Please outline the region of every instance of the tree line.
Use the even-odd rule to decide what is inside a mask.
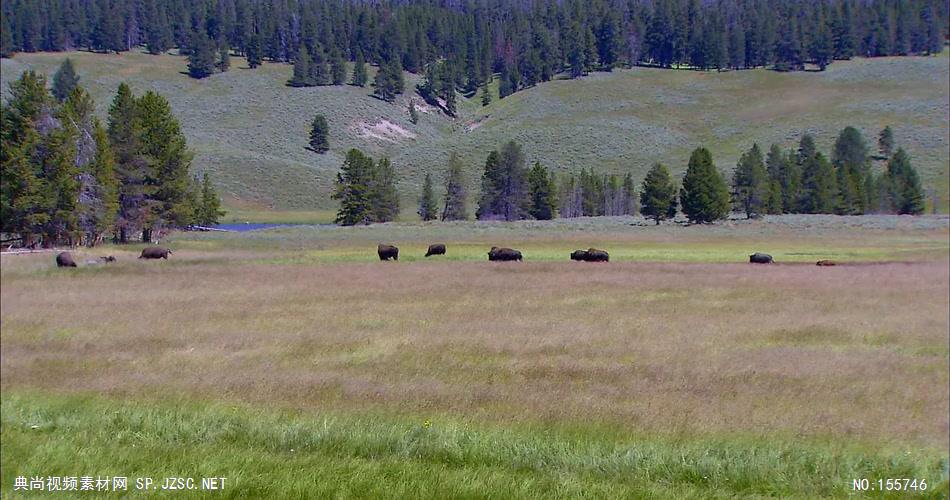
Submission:
[[[896,146],[892,128],[886,127],[878,137],[878,155],[872,155],[862,133],[852,126],[840,131],[829,158],[817,149],[813,136],[803,134],[797,149],[787,150],[773,144],[765,155],[757,144],[742,154],[734,170],[730,184],[716,166],[709,150],[700,146],[691,153],[682,181],[677,183],[666,166],[657,163],[648,171],[637,192],[631,175],[595,175],[590,168],[558,177],[538,162],[528,169],[522,147],[512,140],[486,156],[474,218],[481,220],[547,220],[559,217],[630,215],[640,213],[658,223],[682,212],[691,223],[709,223],[726,218],[732,210],[751,218],[766,214],[795,213],[853,215],[875,213],[920,215],[924,210],[924,196],[917,172],[904,149]],[[376,164],[354,148],[349,153],[337,181],[336,199],[342,202],[336,222],[346,225],[394,220],[399,212],[395,172],[387,159]],[[437,201],[431,173],[425,175],[417,213],[423,221],[439,219],[446,220],[466,220],[468,199],[461,160],[453,153],[444,176],[445,195]],[[876,175],[871,167],[874,159],[887,160],[883,170]],[[379,207],[385,207],[383,218],[375,215]]]
[[[543,0],[536,2],[465,0],[447,3],[430,0],[363,2],[352,0],[86,0],[11,0],[2,4],[1,56],[22,52],[82,49],[122,52],[140,46],[157,55],[175,47],[189,58],[189,74],[199,78],[229,68],[229,53],[245,56],[253,69],[264,60],[295,63],[291,86],[343,84],[347,79],[347,61],[355,63],[350,83],[366,85],[366,63],[377,65],[376,93],[387,101],[403,91],[402,70],[427,75],[431,83],[423,97],[454,95],[455,90],[474,97],[481,87],[483,104],[491,100],[486,84],[499,75],[500,97],[565,74],[575,79],[590,72],[637,65],[713,70],[768,67],[780,70],[803,70],[809,63],[821,70],[836,60],[866,57],[938,53],[944,47],[949,5],[943,0],[730,0]]]
[[[223,215],[218,197],[207,174],[200,180],[191,176],[189,169],[192,157],[178,122],[165,98],[151,90],[137,98],[126,84],[120,84],[109,111],[107,125],[103,125],[95,115],[93,99],[81,85],[71,62],[67,59],[54,76],[52,88],[48,88],[46,77],[33,71],[25,72],[9,85],[9,97],[2,105],[2,134],[0,138],[0,206],[1,232],[12,241],[20,241],[22,245],[96,245],[110,234],[114,241],[123,243],[136,238],[147,241],[169,228],[193,225],[213,225]]]

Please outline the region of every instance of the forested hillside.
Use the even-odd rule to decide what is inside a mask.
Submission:
[[[298,86],[340,84],[343,79],[330,77],[346,61],[365,61],[383,68],[376,88],[387,101],[403,90],[398,70],[437,77],[429,91],[451,100],[456,90],[471,96],[498,74],[501,97],[551,79],[563,72],[574,78],[596,71],[640,65],[710,69],[771,67],[780,70],[804,70],[808,64],[822,70],[834,61],[862,56],[929,54],[942,50],[947,22],[947,2],[935,0],[834,0],[815,2],[808,0],[724,0],[710,3],[697,0],[588,0],[524,2],[473,0],[453,2],[422,0],[365,3],[347,0],[87,0],[16,0],[3,3],[2,53],[87,49],[102,52],[122,52],[141,46],[156,55],[174,48],[193,56],[190,73],[197,78],[228,69],[230,53],[247,57],[252,68],[263,60],[301,63],[311,74],[295,76],[291,83]]]

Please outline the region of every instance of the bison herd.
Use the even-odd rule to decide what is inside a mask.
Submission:
[[[587,262],[609,262],[609,253],[603,250],[592,248],[585,250],[576,250],[570,254],[570,259],[574,261]],[[487,255],[489,261],[523,261],[522,253],[514,249],[503,247],[491,247]],[[138,259],[167,259],[173,253],[169,248],[152,246],[144,248]],[[399,250],[395,245],[379,244],[377,250],[378,257],[381,261],[398,260]],[[56,257],[56,266],[61,267],[78,267],[70,252],[61,252]],[[756,264],[774,264],[773,256],[763,253],[757,252],[749,256],[749,262]],[[446,255],[446,244],[433,244],[428,246],[425,256]],[[110,263],[117,261],[113,255],[85,262],[89,264]],[[829,260],[818,260],[816,266],[836,266],[836,262]]]
[[[138,259],[168,259],[168,256],[173,253],[170,249],[162,247],[145,247],[141,253]],[[78,267],[70,252],[57,253],[56,260],[57,267]],[[116,262],[117,258],[111,255],[100,257],[94,260],[88,260],[84,263],[88,265],[107,264]]]

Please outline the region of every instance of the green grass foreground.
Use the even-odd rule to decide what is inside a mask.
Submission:
[[[11,491],[15,476],[62,475],[128,475],[132,492],[134,477],[227,477],[225,489],[214,496],[222,498],[348,498],[352,497],[453,498],[723,498],[739,496],[767,496],[809,498],[849,496],[854,478],[925,478],[929,487],[914,498],[945,498],[947,491],[947,458],[933,451],[873,449],[859,445],[742,437],[626,436],[593,428],[545,429],[539,426],[508,427],[471,426],[464,421],[398,417],[332,415],[322,416],[212,404],[120,401],[102,398],[6,391],[2,399],[2,480],[5,498],[26,498]],[[202,492],[158,491],[176,498],[201,496]],[[56,498],[70,498],[70,493],[58,492]],[[876,494],[885,497],[902,497],[906,494]]]

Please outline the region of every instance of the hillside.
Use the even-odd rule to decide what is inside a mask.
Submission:
[[[730,172],[740,152],[756,141],[765,146],[774,141],[790,148],[806,130],[817,136],[819,146],[827,152],[839,129],[851,124],[860,128],[873,147],[878,131],[886,125],[894,127],[898,143],[910,152],[926,188],[938,191],[944,211],[948,203],[950,112],[950,60],[947,56],[864,59],[836,63],[824,72],[778,73],[761,69],[718,73],[637,68],[547,83],[481,107],[478,99],[462,100],[457,121],[423,108],[418,125],[409,123],[406,94],[391,105],[370,96],[371,88],[341,87],[291,88],[284,85],[292,70],[289,65],[271,63],[250,71],[241,58],[233,58],[231,71],[199,81],[186,77],[184,59],[175,55],[151,56],[139,53],[111,54],[73,53],[22,54],[2,61],[2,87],[29,67],[51,74],[66,55],[74,59],[83,85],[90,89],[104,117],[118,82],[127,81],[138,94],[151,88],[167,96],[180,120],[195,155],[195,171],[211,171],[229,208],[248,210],[327,210],[336,206],[328,197],[346,149],[356,146],[374,156],[389,155],[401,177],[405,216],[412,213],[424,173],[430,171],[440,178],[450,152],[458,152],[469,166],[469,185],[476,193],[481,166],[488,151],[513,138],[523,144],[529,162],[540,161],[558,171],[574,171],[590,166],[603,173],[632,171],[638,183],[653,162],[660,161],[682,173],[690,150],[702,144],[710,148],[720,169]],[[331,125],[331,152],[319,156],[305,149],[309,124],[315,113],[325,113]],[[410,89],[416,78],[410,74],[406,84]]]

